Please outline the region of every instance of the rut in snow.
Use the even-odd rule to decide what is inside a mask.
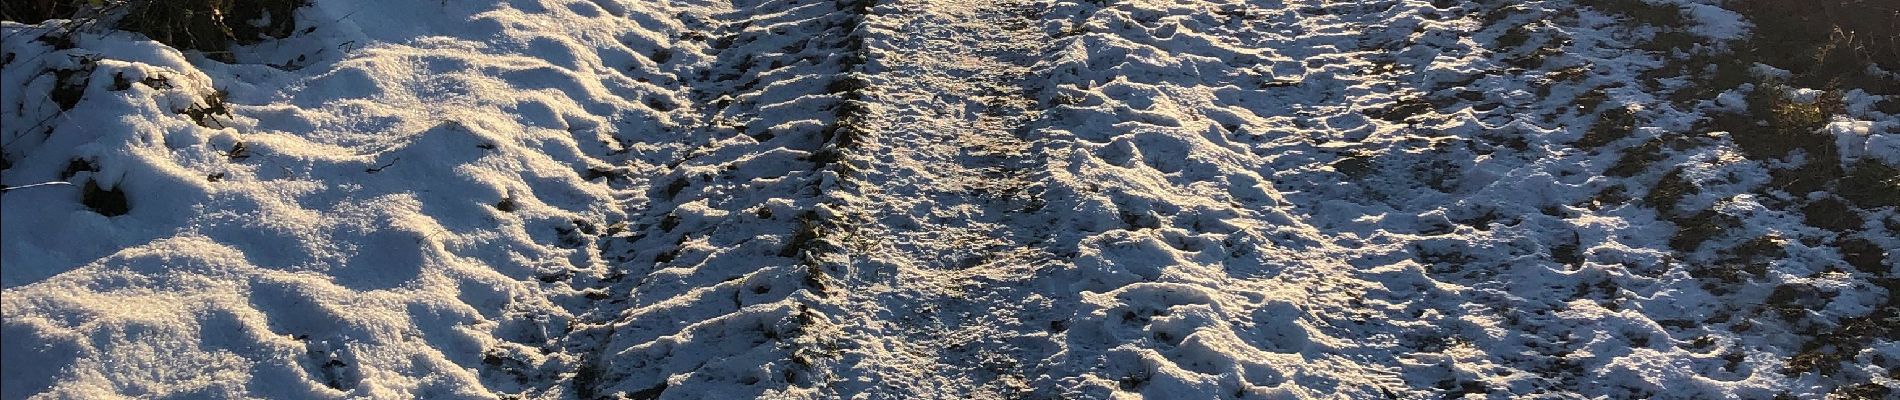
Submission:
[[[1038,25],[1042,3],[1019,1],[897,1],[876,6],[871,21],[868,100],[876,105],[871,131],[862,148],[863,173],[852,176],[858,182],[847,217],[854,227],[849,245],[853,268],[842,303],[845,339],[854,343],[838,365],[862,377],[855,382],[840,382],[840,390],[898,397],[1005,397],[1029,392],[1026,370],[1056,349],[1045,338],[1025,338],[1026,333],[1041,334],[1050,321],[1016,319],[1022,315],[1047,315],[1025,284],[1052,258],[1041,245],[1043,218],[1040,180],[1046,178],[1044,155],[1031,144],[1029,124],[1039,117],[1030,75],[1047,42]]]
[[[832,247],[820,234],[826,224],[828,193],[835,191],[853,128],[839,122],[851,113],[856,90],[847,73],[862,63],[857,35],[866,3],[854,2],[772,0],[709,4],[703,13],[683,14],[677,49],[653,58],[674,67],[688,89],[676,107],[694,115],[682,124],[700,142],[670,163],[667,172],[651,179],[630,232],[606,244],[606,253],[621,255],[591,289],[594,305],[573,332],[562,339],[568,362],[550,367],[560,372],[527,393],[538,396],[593,398],[623,395],[644,399],[676,392],[708,398],[782,397],[808,395],[826,383],[823,364],[832,352],[830,323],[816,306],[834,290],[825,264]]]

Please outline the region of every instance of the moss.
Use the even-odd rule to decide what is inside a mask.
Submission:
[[[1728,253],[1737,260],[1750,263],[1763,263],[1782,258],[1787,256],[1783,239],[1772,235],[1758,237],[1729,249]]]
[[[1652,164],[1662,159],[1662,139],[1652,139],[1642,145],[1624,152],[1615,163],[1605,170],[1604,175],[1615,177],[1631,177],[1640,173],[1648,168]]]
[[[1527,42],[1529,38],[1529,32],[1527,24],[1526,26],[1519,26],[1511,28],[1499,36],[1497,43],[1500,48],[1510,49],[1520,46]]]
[[[1677,217],[1679,203],[1685,197],[1699,190],[1694,184],[1682,176],[1682,168],[1678,168],[1663,176],[1644,198],[1644,203],[1655,209],[1664,217]]]
[[[1781,190],[1794,195],[1805,195],[1827,189],[1829,185],[1840,179],[1843,173],[1839,163],[1831,159],[1824,160],[1811,160],[1796,168],[1778,169],[1771,171],[1771,178],[1770,187]]]
[[[1360,154],[1349,154],[1341,156],[1339,160],[1335,162],[1331,165],[1334,170],[1343,174],[1347,177],[1354,180],[1361,179],[1371,175],[1374,170],[1373,160],[1370,155]]]
[[[1547,73],[1546,78],[1552,81],[1565,82],[1573,82],[1580,81],[1588,77],[1592,70],[1592,65],[1579,65]]]
[[[1819,132],[1833,114],[1840,112],[1844,108],[1839,92],[1828,92],[1812,102],[1798,102],[1788,98],[1789,88],[1782,84],[1770,82],[1758,86],[1746,96],[1750,112],[1745,115],[1731,114],[1717,117],[1715,121],[1718,127],[1729,131],[1735,143],[1751,159],[1765,160],[1783,158],[1795,150],[1804,150],[1814,161],[1832,161],[1836,154],[1831,137]]]
[[[1769,121],[1772,127],[1793,131],[1806,132],[1811,132],[1820,128],[1826,124],[1830,115],[1840,110],[1840,93],[1828,93],[1816,102],[1808,103],[1799,103],[1788,100],[1781,96],[1772,97],[1766,103],[1771,107],[1767,110],[1770,117]],[[1781,91],[1771,89],[1768,93],[1773,93]]]
[[[1662,27],[1683,26],[1684,17],[1680,8],[1671,5],[1661,4],[1654,4],[1641,0],[1584,0],[1579,3],[1601,11],[1620,15],[1636,23],[1641,24]]]
[[[1670,95],[1670,100],[1674,103],[1687,105],[1699,100],[1711,98],[1722,92],[1736,87],[1753,79],[1751,69],[1755,64],[1744,55],[1732,54],[1696,54],[1678,63],[1675,68],[1658,69],[1686,76],[1692,79],[1692,84]],[[1668,76],[1650,76],[1646,74],[1647,80],[1654,81]]]
[[[1835,375],[1841,371],[1841,365],[1850,360],[1864,349],[1876,338],[1890,338],[1900,333],[1893,324],[1886,322],[1894,318],[1900,318],[1895,312],[1897,308],[1891,303],[1866,316],[1845,319],[1840,325],[1825,331],[1813,332],[1815,338],[1802,345],[1802,350],[1789,360],[1786,369],[1794,373],[1818,372],[1824,375]],[[1771,304],[1777,312],[1804,313],[1805,309],[1792,305],[1786,307],[1771,297]]]
[[[1627,188],[1620,185],[1611,186],[1597,193],[1589,202],[1592,210],[1599,210],[1627,203],[1632,199],[1627,192]]]
[[[1836,190],[1839,195],[1857,205],[1870,208],[1883,207],[1900,207],[1900,170],[1872,160],[1863,160],[1852,167],[1847,175],[1841,178]]]
[[[1837,247],[1842,254],[1842,258],[1851,266],[1862,272],[1873,274],[1887,272],[1888,267],[1883,263],[1889,252],[1877,244],[1863,238],[1852,238],[1841,241]],[[1890,296],[1900,295],[1890,292]]]
[[[1852,206],[1838,199],[1830,197],[1810,203],[1802,208],[1805,223],[1811,226],[1838,232],[1844,232],[1860,228],[1864,221],[1854,210]]]
[[[1569,39],[1552,38],[1529,53],[1504,60],[1506,64],[1516,68],[1527,69],[1541,68],[1550,58],[1565,54],[1564,48],[1570,43]]]
[[[1839,388],[1829,395],[1829,398],[1850,399],[1888,399],[1895,398],[1896,394],[1893,389],[1880,384],[1868,382],[1846,387]]]
[[[1887,277],[1869,279],[1870,283],[1883,289],[1889,293],[1886,302],[1867,314],[1843,319],[1837,324],[1829,326],[1815,325],[1804,333],[1812,338],[1802,345],[1800,351],[1788,361],[1786,372],[1796,373],[1817,372],[1831,377],[1842,371],[1841,365],[1851,360],[1878,339],[1890,340],[1900,334],[1900,326],[1890,322],[1900,318],[1900,294],[1900,279]],[[1779,304],[1773,300],[1770,304]]]
[[[1673,235],[1670,241],[1671,248],[1683,252],[1695,251],[1703,243],[1727,230],[1739,225],[1739,221],[1734,217],[1718,213],[1711,210],[1707,210],[1687,218],[1681,218],[1672,220],[1678,225],[1677,232]]]
[[[1766,307],[1786,320],[1793,321],[1802,318],[1815,301],[1818,296],[1813,288],[1803,285],[1783,284],[1775,288],[1765,300]]]
[[[1581,113],[1586,113],[1596,109],[1603,103],[1608,100],[1607,86],[1593,88],[1577,96],[1573,101],[1577,111]]]
[[[1704,290],[1718,296],[1723,296],[1734,293],[1741,283],[1746,282],[1753,278],[1757,278],[1766,273],[1766,265],[1758,263],[1715,263],[1717,264],[1699,265],[1691,267],[1692,276],[1700,280],[1701,286]]]
[[[1656,33],[1651,39],[1642,43],[1639,47],[1646,50],[1659,51],[1687,50],[1704,41],[1700,36],[1678,29],[1671,29]]]
[[[1702,287],[1713,294],[1722,295],[1733,293],[1740,283],[1766,276],[1770,262],[1787,256],[1783,240],[1774,236],[1761,236],[1725,250],[1720,261],[1710,264],[1691,267],[1693,276],[1702,280]],[[1708,228],[1726,229],[1720,225],[1698,226],[1699,234],[1717,231]]]
[[[1605,110],[1599,114],[1596,120],[1585,134],[1575,142],[1575,146],[1591,149],[1601,147],[1615,141],[1628,137],[1636,127],[1637,121],[1634,107],[1624,106],[1619,106]]]

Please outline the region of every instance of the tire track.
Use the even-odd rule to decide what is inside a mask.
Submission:
[[[825,360],[835,353],[833,322],[826,316],[824,299],[833,291],[828,269],[836,252],[829,239],[828,194],[837,190],[857,128],[849,124],[861,110],[850,72],[862,63],[858,32],[866,4],[854,1],[767,0],[709,4],[712,12],[678,15],[688,26],[674,35],[679,50],[653,57],[679,66],[690,92],[679,104],[658,104],[662,108],[690,108],[696,147],[686,152],[648,186],[641,216],[606,252],[623,256],[587,295],[596,305],[564,340],[570,371],[532,396],[566,398],[810,398],[828,382]]]
[[[840,382],[840,394],[906,398],[1006,398],[1028,392],[1025,360],[1036,360],[1055,350],[1041,334],[1048,321],[1016,321],[1015,315],[1044,315],[1046,304],[1016,301],[1032,294],[1016,283],[1027,281],[1052,257],[1039,245],[1042,237],[1031,221],[1039,217],[1045,160],[1033,151],[1026,127],[1040,116],[1028,82],[1045,39],[1035,24],[1044,5],[1021,0],[988,2],[904,1],[878,6],[870,23],[869,101],[877,105],[860,161],[865,165],[849,213],[857,228],[849,242],[854,268],[841,303],[851,323],[842,333],[850,345],[837,367],[861,378],[855,382]]]

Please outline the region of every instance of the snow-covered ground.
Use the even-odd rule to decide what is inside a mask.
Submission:
[[[294,33],[209,56],[100,26],[5,22],[0,92],[1,185],[0,399],[43,398],[1160,398],[1889,398],[1900,392],[1900,204],[1900,100],[1882,89],[1784,86],[1793,66],[1749,65],[1747,84],[1711,85],[1711,62],[1757,29],[1731,2],[1712,0],[1463,1],[1191,0],[518,0],[502,1],[314,0],[296,11]],[[1811,140],[1767,158],[1752,124],[1729,122],[1765,109],[1779,122],[1817,108]]]

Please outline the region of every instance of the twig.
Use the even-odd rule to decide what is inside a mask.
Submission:
[[[364,170],[368,173],[375,173],[380,172],[385,169],[394,165],[395,162],[400,160],[399,156],[398,158],[394,158],[389,162],[380,166],[371,168],[367,168]]]
[[[46,182],[13,187],[0,187],[0,192],[5,192],[20,189],[50,186],[73,186],[72,182],[58,181],[52,181],[50,182]]]

